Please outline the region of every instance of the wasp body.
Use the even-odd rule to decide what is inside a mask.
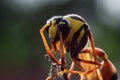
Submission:
[[[79,67],[80,71],[85,71],[83,67],[82,67],[80,63],[83,63],[95,65],[93,71],[97,70],[97,73],[99,72],[100,73],[99,69],[101,64],[100,65],[98,61],[97,63],[97,58],[95,52],[94,42],[92,36],[92,34],[90,30],[89,26],[86,22],[81,16],[74,14],[68,14],[70,15],[62,16],[57,16],[53,17],[48,20],[46,25],[42,27],[42,29],[40,31],[45,48],[50,58],[54,63],[59,64],[63,66],[63,72],[65,68],[65,61],[64,54],[65,56],[65,51],[69,52],[71,56],[73,62]],[[82,53],[84,50],[86,46],[91,48],[91,53],[93,53],[93,59],[92,61],[86,60],[79,58],[79,56],[78,55]],[[52,46],[51,50],[48,45],[44,35],[43,32],[45,30],[47,30],[48,34],[51,44],[51,48]],[[56,54],[59,50],[60,48],[60,53],[61,61],[60,61],[57,59],[56,58],[53,54],[53,53]],[[99,76],[100,80],[102,80],[101,76],[97,74],[98,76]],[[88,73],[90,72],[85,72]]]
[[[62,40],[65,48],[67,52],[69,52],[71,56],[71,57],[79,67],[80,67],[79,63],[78,65],[76,61],[81,61],[78,57],[78,55],[84,48],[88,42],[89,36],[90,38],[91,43],[93,43],[93,41],[91,39],[92,36],[90,31],[89,26],[84,19],[80,16],[73,14],[69,14],[71,15],[61,16],[57,16],[53,17],[47,21],[47,24],[49,24],[49,27],[47,27],[47,31],[51,42],[51,44],[55,52],[59,51],[58,50],[58,46],[55,45],[60,41],[60,35],[62,36]],[[95,45],[93,44],[92,44],[93,46]]]
[[[49,37],[55,50],[58,48],[55,46],[58,41],[60,41],[59,33],[61,32],[62,33],[63,43],[65,47],[67,50],[67,52],[70,52],[71,56],[72,57],[73,57],[77,58],[77,54],[84,48],[87,43],[88,39],[88,27],[87,23],[85,23],[84,19],[81,19],[81,17],[77,15],[70,15],[66,16],[63,17],[61,16],[54,17],[50,19],[51,20],[47,22],[50,24],[51,24],[49,28],[48,26],[48,31]]]

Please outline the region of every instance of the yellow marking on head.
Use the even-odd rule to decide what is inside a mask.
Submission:
[[[58,25],[63,24],[65,24],[65,22],[61,21],[61,23],[60,21]]]
[[[70,24],[70,27],[73,31],[73,33],[78,32],[76,31],[80,29],[80,28],[84,23],[84,22],[74,19],[70,18],[66,16],[63,18],[67,18],[65,19],[69,20]]]
[[[83,28],[79,34],[78,38],[77,39],[77,43],[79,43],[84,35],[85,33],[84,29]]]
[[[55,38],[55,37],[57,33],[57,29],[56,24],[55,26],[56,21],[52,21],[52,24],[49,29],[49,37],[53,42]]]
[[[52,22],[52,26],[55,25],[56,21],[54,19]]]

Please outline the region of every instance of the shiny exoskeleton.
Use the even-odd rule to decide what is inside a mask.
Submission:
[[[71,15],[61,16],[57,16],[53,17],[47,21],[47,24],[50,24],[48,28],[47,26],[47,31],[51,42],[54,50],[55,52],[57,51],[57,47],[56,45],[60,40],[60,35],[59,37],[60,33],[61,33],[61,34],[63,41],[64,46],[67,51],[68,52],[69,52],[71,56],[74,59],[72,60],[76,60],[80,61],[79,57],[78,59],[78,54],[83,50],[86,45],[87,44],[90,33],[89,25],[86,22],[82,17],[74,14],[69,14]]]
[[[94,44],[91,31],[90,30],[89,26],[86,22],[81,16],[74,14],[68,14],[70,15],[60,16],[55,16],[51,18],[48,20],[46,25],[44,25],[40,31],[40,35],[41,34],[44,45],[49,57],[50,57],[51,60],[57,64],[59,64],[63,66],[63,71],[65,67],[65,62],[64,53],[65,55],[64,51],[66,51],[70,53],[72,60],[79,68],[82,71],[84,71],[84,68],[80,65],[80,61],[81,62],[89,64],[93,64],[97,66],[97,68],[95,66],[95,71],[98,68],[99,70],[100,65],[97,61],[96,55],[95,52]],[[85,46],[89,46],[87,45],[88,43],[90,47],[94,57],[94,61],[83,60],[78,57],[78,54],[82,52],[83,49],[84,51]],[[51,50],[48,45],[43,32],[45,30],[47,30],[48,34],[51,44],[51,48],[52,46]],[[61,50],[60,51],[61,61],[57,60],[55,56],[54,57],[53,52],[55,55],[58,51],[60,47]],[[89,40],[89,44],[88,42]]]

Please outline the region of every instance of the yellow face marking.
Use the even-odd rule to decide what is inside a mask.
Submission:
[[[59,24],[57,25],[64,24],[65,24],[65,22],[61,22],[63,21],[59,22]]]
[[[57,33],[57,28],[55,24],[57,22],[53,21],[52,24],[49,29],[49,39],[50,37],[51,41],[54,41],[55,37]]]
[[[73,33],[77,32],[77,30],[81,29],[79,28],[83,26],[82,25],[84,24],[84,22],[74,19],[68,17],[64,17],[68,20],[69,20],[71,29],[73,30]]]

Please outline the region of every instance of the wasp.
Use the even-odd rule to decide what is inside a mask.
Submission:
[[[90,28],[86,21],[80,16],[76,14],[67,14],[69,15],[61,16],[55,16],[49,19],[45,25],[40,29],[40,33],[46,50],[48,55],[53,62],[59,65],[62,65],[63,67],[63,72],[66,67],[65,58],[65,56],[64,56],[66,52],[69,53],[70,53],[71,58],[74,63],[80,70],[84,72],[85,71],[83,67],[82,67],[80,63],[83,63],[95,65],[95,67],[91,70],[96,71],[97,69],[97,73],[99,73],[100,73],[100,71],[99,69],[101,65],[97,60],[97,58],[95,52],[94,42],[93,38],[92,33],[90,30]],[[82,53],[85,49],[87,47],[85,46],[90,47],[91,53],[93,53],[93,61],[86,60],[79,57],[79,54],[83,54]],[[51,45],[51,49],[49,46],[45,37],[44,33],[45,29],[47,31],[50,41]],[[57,59],[54,55],[58,53],[59,50],[60,52],[61,61]],[[98,74],[98,75],[100,79],[101,80],[102,80],[102,77]],[[89,71],[85,73],[89,73],[91,71]]]

